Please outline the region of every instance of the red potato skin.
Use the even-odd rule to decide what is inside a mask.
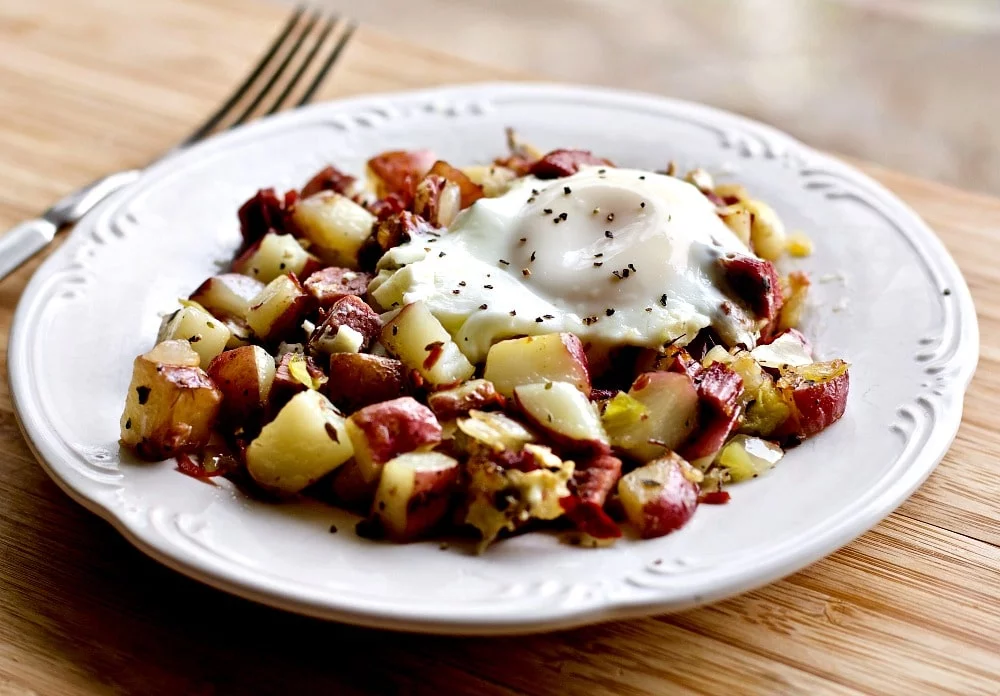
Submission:
[[[790,416],[778,431],[777,436],[798,439],[804,439],[812,436],[827,428],[842,417],[846,409],[850,385],[849,371],[843,361],[836,360],[825,364],[844,368],[841,373],[827,380],[810,380],[800,376],[790,370],[784,372],[778,382],[778,386],[786,402],[792,407]]]
[[[675,463],[671,466],[669,475],[659,498],[646,504],[643,509],[644,523],[640,531],[641,538],[647,539],[664,536],[683,527],[693,515],[697,507],[699,498],[699,487],[684,475],[679,464]]]
[[[740,255],[723,257],[719,262],[728,283],[737,296],[760,318],[772,322],[780,311],[783,301],[780,279],[774,266],[771,262],[756,257]]]
[[[293,273],[286,274],[293,282],[296,288],[297,294],[295,299],[292,303],[272,326],[267,336],[260,336],[261,339],[270,343],[276,344],[301,326],[302,322],[313,308],[313,299],[304,289],[297,276]]]
[[[530,166],[529,172],[540,179],[551,179],[569,176],[576,173],[584,166],[614,166],[610,161],[597,157],[585,150],[558,149],[548,153]]]
[[[452,501],[452,493],[457,487],[460,466],[455,466],[449,469],[433,472],[421,472],[416,474],[413,492],[407,506],[407,523],[405,531],[400,535],[389,535],[392,540],[404,542],[412,541],[421,537],[440,523],[448,514]],[[377,510],[372,513],[377,516]]]
[[[621,536],[621,530],[604,509],[609,494],[616,487],[622,471],[622,461],[616,457],[605,453],[583,462],[574,473],[572,495],[559,501],[568,517],[580,531],[598,539],[617,538]]]
[[[474,389],[464,391],[462,386],[454,389],[435,392],[427,396],[428,405],[435,414],[439,420],[449,420],[466,414],[473,409],[481,411],[500,410],[504,409],[506,405],[506,399],[496,391],[492,383],[485,381],[481,381],[476,384]]]
[[[322,191],[334,191],[340,194],[349,196],[355,185],[356,178],[340,171],[331,165],[317,172],[301,190],[301,198],[306,198]]]
[[[223,399],[220,411],[220,420],[228,425],[239,426],[260,415],[263,407],[254,351],[252,346],[244,346],[231,350],[225,351],[213,359],[207,369],[207,373],[222,394]]]
[[[467,208],[484,195],[482,186],[475,183],[463,172],[442,160],[437,160],[430,169],[427,175],[434,175],[439,176],[459,187],[461,194],[461,209]]]
[[[362,353],[338,353],[330,356],[329,380],[326,386],[328,396],[333,403],[344,411],[350,413],[370,405],[394,399],[404,395],[408,390],[407,370],[401,362],[394,359]]]
[[[544,434],[546,440],[560,453],[567,456],[597,457],[610,454],[610,446],[606,443],[598,441],[587,441],[572,439],[552,429],[551,424],[542,422],[536,418],[524,407],[515,391],[513,402],[517,409],[518,414],[523,417],[524,421],[534,429]]]
[[[379,464],[383,464],[398,455],[416,450],[420,447],[440,443],[442,434],[442,428],[431,410],[411,397],[406,396],[368,406],[351,415],[350,419],[362,432],[372,456],[372,460]]]
[[[303,284],[304,288],[314,299],[317,305],[322,309],[328,309],[339,300],[348,296],[364,296],[370,283],[374,276],[372,274],[338,267],[328,267],[312,274]]]

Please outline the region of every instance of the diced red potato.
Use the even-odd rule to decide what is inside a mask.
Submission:
[[[693,515],[698,504],[699,490],[697,473],[679,455],[671,454],[654,460],[636,469],[622,477],[618,484],[619,497],[627,518],[645,539],[663,536],[683,527]]]
[[[614,166],[611,162],[605,159],[594,156],[591,152],[583,150],[557,149],[546,154],[530,166],[530,173],[540,179],[551,179],[569,176],[576,173],[582,168],[588,166]]]
[[[466,414],[473,409],[483,411],[503,408],[506,403],[506,399],[498,393],[492,383],[484,379],[476,379],[467,381],[456,387],[431,393],[428,397],[428,405],[435,414],[439,420],[453,419]]]
[[[302,189],[300,194],[302,198],[307,198],[322,191],[332,191],[347,196],[353,195],[357,186],[355,177],[342,172],[331,165],[317,172]]]
[[[339,267],[328,267],[310,275],[303,285],[305,290],[313,297],[320,308],[327,309],[340,299],[349,296],[355,296],[362,297],[366,294],[368,285],[373,278],[372,274]]]
[[[575,335],[568,333],[559,333],[505,340],[492,345],[487,355],[484,378],[493,382],[497,390],[505,396],[512,396],[516,386],[544,382],[568,382],[589,397],[591,384],[587,357],[582,344]]]
[[[395,541],[404,542],[418,538],[439,523],[447,515],[460,470],[459,463],[454,458],[438,452],[404,453],[384,463],[370,517],[379,524],[387,537]]]
[[[264,289],[265,283],[239,273],[227,273],[209,278],[191,294],[190,299],[196,302],[220,319],[235,318],[245,320],[253,299]]]
[[[256,336],[266,342],[275,343],[281,340],[300,327],[303,320],[312,307],[312,298],[307,294],[296,276],[290,273],[274,279],[252,300],[246,319],[248,324]]]
[[[253,345],[226,351],[217,356],[209,365],[207,371],[223,395],[223,399],[220,416],[225,422],[234,426],[242,425],[263,412],[267,404],[275,375],[275,362],[272,356],[259,346]]]
[[[284,197],[280,197],[272,187],[260,190],[240,207],[238,216],[245,247],[251,246],[269,232],[273,231],[279,233],[287,231],[287,219],[289,209],[298,196],[292,191],[286,193]]]
[[[608,403],[602,420],[612,445],[641,461],[650,461],[676,448],[694,432],[698,422],[699,401],[697,391],[692,381],[687,375],[671,372],[654,372],[641,374],[633,384],[627,395],[620,395]],[[621,409],[614,402],[622,398]]]
[[[321,387],[326,380],[326,376],[323,372],[310,357],[295,353],[286,353],[278,359],[276,366],[269,397],[269,407],[272,412],[276,412],[295,395],[301,392],[314,387]]]
[[[313,390],[307,390],[293,397],[251,443],[246,452],[247,471],[256,482],[266,489],[283,493],[297,493],[348,461],[353,453],[351,440],[346,432],[344,419],[322,394]]]
[[[618,538],[622,531],[604,509],[608,496],[616,487],[622,471],[622,461],[616,457],[605,453],[579,463],[574,471],[571,488],[571,496],[561,502],[569,518],[579,530],[597,539]]]
[[[354,455],[364,477],[368,482],[377,480],[386,462],[401,454],[419,449],[432,447],[441,441],[442,429],[434,415],[428,408],[411,397],[402,397],[368,406],[351,415],[346,423],[354,448]]]
[[[817,434],[841,418],[846,408],[849,390],[849,365],[841,359],[828,362],[816,363],[800,367],[783,368],[777,384],[783,399],[790,409],[790,416],[779,429],[779,435],[805,438]]]
[[[350,413],[369,405],[394,399],[404,395],[408,388],[406,370],[402,362],[394,359],[363,353],[335,353],[330,356],[329,380],[327,384],[327,393],[331,401],[346,412]]]
[[[436,175],[457,186],[460,192],[460,209],[467,208],[484,195],[483,187],[475,182],[461,170],[456,168],[444,161],[438,159],[429,170],[428,175]]]
[[[176,339],[188,341],[191,347],[201,358],[201,366],[206,369],[210,362],[224,350],[231,337],[231,333],[227,325],[199,306],[194,306],[189,303],[165,319],[158,334],[157,341],[163,341]]]
[[[461,210],[461,190],[458,185],[438,175],[429,174],[420,181],[415,190],[413,207],[414,213],[427,221],[434,226],[444,228],[448,227]]]
[[[303,248],[294,236],[269,232],[262,238],[233,261],[232,270],[236,272],[256,279],[266,284],[278,277],[287,273],[292,273],[301,278],[306,278],[323,266],[322,262]]]
[[[777,317],[783,301],[780,279],[772,263],[753,256],[737,255],[720,258],[719,263],[723,270],[726,280],[733,291],[760,319],[771,321]]]
[[[311,242],[310,250],[327,264],[356,269],[359,263],[359,251],[371,234],[376,218],[370,212],[347,197],[332,191],[323,191],[298,202],[292,211],[291,219],[298,231]]]
[[[604,430],[596,407],[587,396],[572,384],[565,382],[548,382],[517,386],[514,391],[514,399],[517,406],[531,424],[544,434],[557,448],[573,452],[599,453],[608,451],[608,437]]]
[[[381,331],[381,318],[362,300],[355,296],[346,296],[334,304],[329,310],[321,324],[313,330],[308,342],[308,349],[311,354],[356,353],[368,350]]]
[[[428,383],[436,388],[444,388],[459,384],[473,376],[475,368],[463,354],[439,321],[421,301],[407,305],[381,329],[381,342],[388,351],[400,359],[407,367],[416,371]]]
[[[134,362],[133,373],[121,419],[121,442],[144,459],[156,461],[182,453],[198,451],[208,443],[221,405],[222,394],[206,373],[199,368],[200,358],[185,340],[169,340],[160,343],[146,354],[137,357]]]
[[[396,194],[400,196],[408,203],[412,201],[416,185],[429,170],[437,159],[436,155],[428,150],[383,152],[367,162],[369,178],[374,182],[374,187],[379,198],[384,198],[389,195]]]

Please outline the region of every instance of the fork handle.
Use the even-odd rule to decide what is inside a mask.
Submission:
[[[51,242],[57,230],[57,226],[48,220],[38,218],[23,222],[8,231],[0,237],[0,282],[22,264]]]

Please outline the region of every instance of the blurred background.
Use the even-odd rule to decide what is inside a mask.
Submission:
[[[775,125],[814,146],[974,190],[1000,194],[1000,0],[504,0],[318,0],[374,27],[475,60],[506,66],[532,76],[644,90],[726,108]]]

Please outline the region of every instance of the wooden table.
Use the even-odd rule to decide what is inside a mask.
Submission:
[[[777,693],[1000,694],[1000,443],[994,415],[1000,413],[1000,202],[876,168],[864,167],[915,207],[943,238],[967,277],[980,310],[982,361],[966,402],[966,416],[954,447],[930,480],[890,518],[840,552],[787,579],[737,599],[670,617],[615,623],[548,635],[497,639],[431,638],[365,630],[288,615],[219,593],[167,570],[131,548],[111,527],[73,503],[41,472],[17,430],[5,377],[0,386],[0,695],[81,693],[202,694],[269,693],[449,693],[508,694]],[[282,21],[286,9],[242,0],[92,0],[85,11],[75,0],[3,0],[0,10],[0,227],[5,229],[98,174],[141,164],[173,144],[237,82]],[[503,71],[468,63],[362,27],[323,89],[323,97],[506,77]],[[0,285],[0,345],[5,345],[14,306],[37,261]]]

